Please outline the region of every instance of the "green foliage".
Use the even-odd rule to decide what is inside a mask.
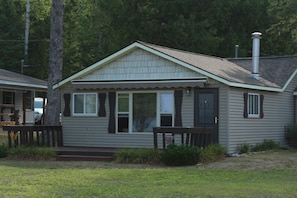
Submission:
[[[17,148],[12,148],[8,150],[8,156],[6,156],[10,159],[25,160],[29,159],[36,160],[47,160],[56,157],[56,154],[54,148],[48,147],[15,147]]]
[[[162,157],[162,161],[165,165],[170,166],[179,166],[194,165],[198,162],[200,153],[200,149],[197,147],[193,147],[185,145],[182,145],[170,144],[164,152],[163,150]]]
[[[251,151],[254,152],[264,151],[271,150],[279,149],[280,148],[279,144],[276,143],[272,140],[264,140],[264,142],[260,144],[256,144],[256,145],[251,147]]]
[[[160,163],[160,151],[159,151],[155,149],[142,148],[136,149],[127,148],[123,149],[118,150],[115,155],[116,162],[120,163],[124,163],[143,164],[156,164]]]
[[[289,147],[297,148],[297,125],[292,125],[288,127],[286,137],[288,141]]]
[[[162,1],[150,0],[137,1],[133,0],[65,0],[64,19],[64,51],[63,72],[66,77],[90,65],[136,40],[140,40],[183,50],[223,57],[233,57],[235,44],[239,45],[239,56],[244,57],[251,55],[251,43],[250,34],[254,31],[259,31],[263,33],[261,49],[261,55],[284,55],[293,54],[297,51],[296,10],[297,4],[295,0],[281,1],[276,0],[248,1],[212,0],[213,1],[181,0]],[[0,29],[4,30],[0,35],[1,49],[0,68],[20,72],[21,59],[25,59],[25,64],[31,66],[24,69],[24,73],[43,79],[47,78],[48,55],[49,51],[50,6],[52,1],[40,0],[31,2],[29,44],[29,55],[24,58],[24,40],[25,20],[26,0],[0,0]]]
[[[251,146],[249,144],[246,143],[238,145],[238,148],[237,149],[239,154],[246,153],[250,152],[250,148]]]
[[[8,149],[6,145],[3,143],[4,144],[0,145],[0,158],[3,158],[7,156]]]
[[[211,145],[206,148],[201,150],[199,162],[207,163],[212,162],[219,160],[224,159],[226,155],[226,150],[222,145],[216,144],[212,144],[214,145]]]

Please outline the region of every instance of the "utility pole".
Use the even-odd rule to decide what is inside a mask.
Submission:
[[[25,42],[23,43],[25,43],[24,48],[24,57],[25,58],[21,60],[21,74],[23,74],[23,71],[24,67],[28,67],[30,65],[25,65],[24,63],[24,59],[25,59],[26,61],[27,60],[28,52],[29,36],[29,32],[30,16],[30,0],[27,0],[26,7],[26,13],[25,30],[25,39],[24,37]]]
[[[26,57],[28,54],[28,48],[29,36],[29,32],[30,16],[30,0],[27,0],[26,9],[26,18],[25,33],[25,42],[24,53]]]

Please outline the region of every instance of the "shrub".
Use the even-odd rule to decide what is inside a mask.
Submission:
[[[124,163],[143,164],[156,164],[160,163],[160,157],[161,159],[160,152],[160,151],[156,149],[143,148],[137,149],[127,148],[125,149],[121,149],[116,152],[115,157],[116,162],[120,163]]]
[[[8,147],[3,143],[0,147],[0,158],[2,158],[7,157]]]
[[[199,162],[207,163],[216,161],[222,159],[224,159],[226,155],[226,150],[222,145],[216,144],[212,144],[214,145],[211,145],[206,148],[201,150]]]
[[[289,147],[297,148],[297,125],[292,125],[287,128],[287,132],[286,136],[288,137],[286,137],[288,140]]]
[[[54,148],[48,147],[17,147],[8,150],[8,158],[11,159],[15,159],[22,160],[26,159],[41,160],[47,160],[56,157],[56,154]]]
[[[182,145],[170,144],[164,152],[163,150],[162,157],[162,161],[165,165],[170,166],[178,166],[193,165],[197,163],[199,159],[200,149],[197,147],[193,147],[185,145]]]
[[[250,145],[246,143],[239,145],[238,146],[238,150],[237,148],[238,152],[238,153],[243,154],[241,153],[246,153],[250,152]]]
[[[251,151],[254,152],[264,151],[271,150],[279,149],[280,148],[279,144],[276,143],[272,140],[264,140],[264,142],[260,144],[257,144],[251,148]]]

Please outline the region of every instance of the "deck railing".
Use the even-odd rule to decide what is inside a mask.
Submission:
[[[213,129],[212,127],[155,127],[154,129],[153,127],[154,139],[154,148],[158,149],[158,134],[162,134],[162,145],[163,149],[165,149],[167,144],[171,143],[175,143],[176,136],[180,134],[180,143],[183,144],[193,146],[197,146],[203,148],[207,147],[213,143],[212,139],[212,135]],[[171,134],[171,136],[166,138],[166,134]]]
[[[13,147],[22,146],[46,146],[48,147],[63,146],[62,126],[55,126],[36,125],[32,126],[3,126],[3,131],[7,131],[8,137],[8,144],[9,148]]]

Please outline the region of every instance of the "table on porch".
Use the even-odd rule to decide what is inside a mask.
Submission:
[[[153,128],[154,140],[154,148],[158,150],[158,133],[162,134],[162,141],[163,149],[167,148],[166,147],[166,133],[168,133],[172,134],[172,143],[176,142],[175,141],[175,135],[180,135],[181,137],[181,144],[186,144],[186,145],[202,147],[206,147],[211,144],[212,144],[212,136],[213,128],[211,127],[155,127]],[[186,138],[184,137],[186,134]]]

